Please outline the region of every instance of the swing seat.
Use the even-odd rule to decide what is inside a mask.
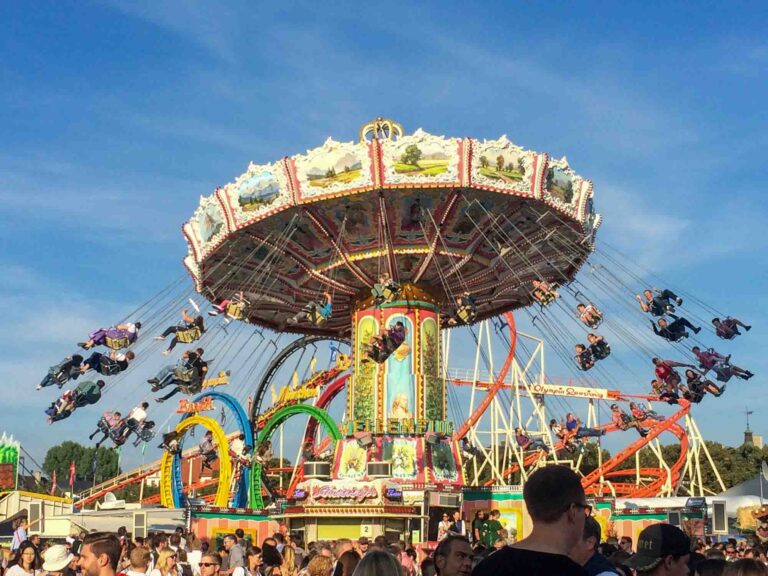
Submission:
[[[100,362],[100,374],[107,376],[116,375],[120,373],[121,369],[119,363],[103,355]]]
[[[199,393],[202,389],[202,382],[195,382],[179,386],[180,391],[185,394],[190,395]]]
[[[191,383],[196,375],[196,370],[193,368],[184,368],[178,367],[174,369],[174,379],[182,383]]]
[[[176,332],[176,339],[181,343],[191,343],[201,338],[202,332],[198,326],[190,328]]]
[[[542,292],[537,299],[541,306],[547,306],[553,302],[556,298],[555,294],[551,292]]]
[[[230,302],[227,307],[225,312],[226,316],[235,320],[243,320],[245,316],[246,302]]]
[[[606,358],[610,355],[611,351],[610,346],[606,345],[592,347],[592,354],[594,358],[598,360],[602,360]]]
[[[154,428],[146,429],[142,428],[136,433],[141,441],[148,442],[152,440],[155,436]]]
[[[105,345],[109,348],[115,350],[120,350],[126,348],[130,345],[130,340],[126,337],[122,337],[114,338],[109,336],[105,338]]]
[[[469,305],[461,305],[457,310],[456,315],[459,320],[465,324],[468,324],[474,321],[477,315],[476,307]]]
[[[308,318],[311,323],[316,326],[321,326],[326,323],[327,319],[320,313],[319,309],[315,308],[310,312],[308,312]]]

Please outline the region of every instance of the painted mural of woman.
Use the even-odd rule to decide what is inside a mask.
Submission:
[[[403,315],[394,315],[386,321],[390,327],[401,321],[406,327],[405,338],[402,345],[386,361],[387,406],[389,407],[389,418],[396,419],[414,419],[415,405],[415,391],[412,361],[412,332],[410,319]]]

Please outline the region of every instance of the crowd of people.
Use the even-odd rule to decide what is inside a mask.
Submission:
[[[418,576],[688,576],[768,576],[765,549],[732,540],[714,544],[709,538],[692,541],[681,529],[669,524],[655,523],[642,530],[635,547],[631,537],[605,538],[577,476],[568,466],[550,465],[533,472],[524,486],[524,500],[532,522],[532,532],[520,541],[501,526],[499,510],[478,511],[471,523],[464,520],[459,510],[444,514],[438,528],[438,541],[435,549],[407,547],[405,541],[393,542],[383,536],[304,543],[282,524],[276,532],[257,545],[241,529],[224,536],[219,546],[179,527],[171,535],[156,533],[145,538],[131,537],[122,526],[116,533],[79,533],[62,542],[42,543],[37,535],[27,537],[26,523],[21,523],[14,534],[11,551],[0,567],[0,576]]]

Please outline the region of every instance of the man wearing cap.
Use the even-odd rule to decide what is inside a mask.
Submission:
[[[357,549],[361,556],[364,556],[368,552],[369,544],[369,538],[363,536],[358,539],[357,545],[358,543]]]
[[[592,516],[585,519],[583,537],[576,545],[571,553],[571,557],[577,562],[582,565],[590,576],[614,576],[618,574],[617,570],[614,567],[603,555],[598,552],[597,548],[601,541],[601,528],[598,522]]]
[[[650,525],[639,534],[635,555],[627,560],[626,564],[637,571],[638,576],[688,576],[689,572],[688,564],[690,552],[690,540],[680,529],[669,524],[659,524]]]
[[[43,568],[50,576],[61,576],[62,573],[74,557],[68,550],[66,546],[62,545],[54,545],[45,550]]]
[[[579,477],[568,466],[550,465],[539,469],[530,476],[524,487],[524,501],[533,524],[531,535],[510,546],[506,546],[493,553],[478,565],[472,573],[473,576],[586,576],[587,572],[568,555],[583,535],[585,519],[591,512],[591,507],[587,502]]]

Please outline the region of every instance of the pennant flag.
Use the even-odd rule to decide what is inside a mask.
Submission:
[[[56,475],[56,470],[54,469],[52,476],[51,484],[50,495],[55,495],[56,486],[57,482]]]
[[[69,473],[69,483],[70,487],[74,487],[76,468],[74,460],[70,462]]]

